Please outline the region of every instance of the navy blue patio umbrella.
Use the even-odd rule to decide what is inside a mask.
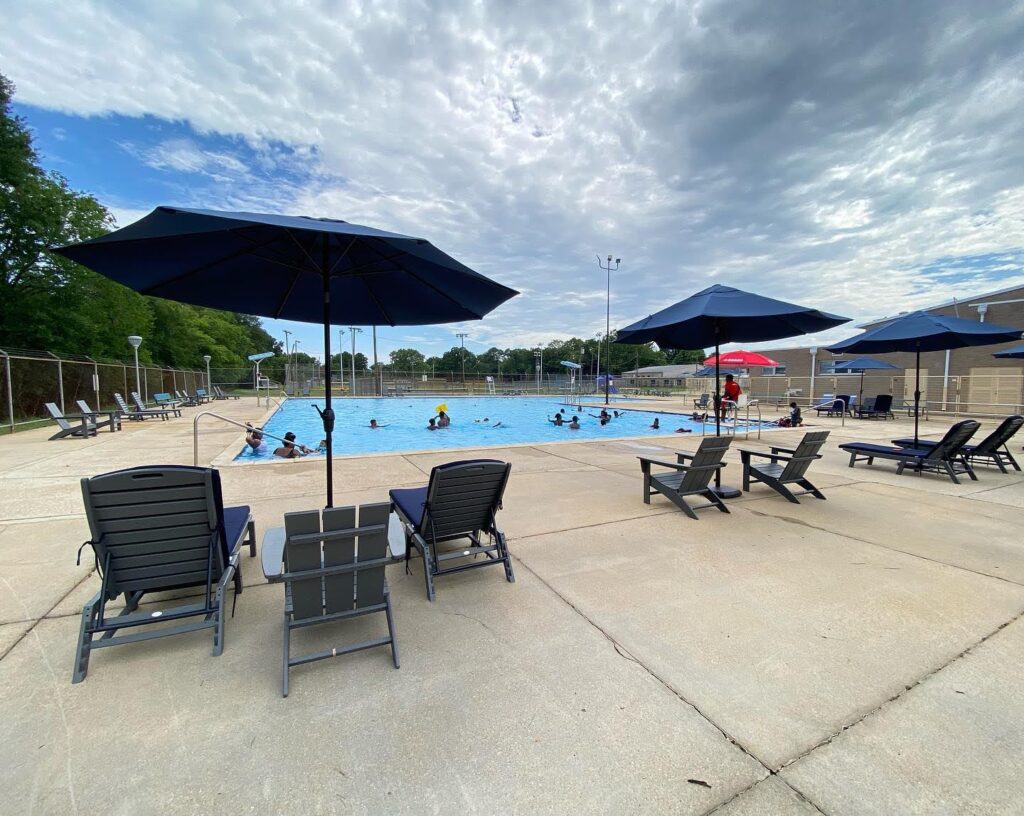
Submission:
[[[999,358],[1007,358],[1011,359],[1018,358],[1024,358],[1024,346],[1017,346],[1006,350],[994,353],[992,356]]]
[[[914,395],[915,445],[919,437],[920,389],[920,355],[922,351],[939,351],[1009,342],[1020,339],[1022,334],[1021,329],[926,312],[916,310],[827,348],[834,353],[864,353],[915,352],[915,390]]]
[[[654,341],[662,348],[693,349],[714,345],[716,358],[720,357],[720,344],[734,342],[746,343],[773,340],[825,330],[848,322],[849,318],[836,315],[716,284],[660,311],[628,326],[618,332],[615,342],[633,344]],[[716,435],[720,435],[721,370],[716,359],[714,407],[716,422]],[[721,495],[739,495],[738,491],[721,489],[720,476],[716,472],[716,484]]]
[[[867,370],[898,370],[899,367],[889,363],[866,357],[851,360],[836,361],[835,366],[836,372],[847,371],[855,373],[859,372],[861,376],[858,395],[858,405],[863,405],[863,393],[864,375]]]
[[[141,293],[187,303],[259,316],[323,324],[325,352],[325,407],[321,412],[327,447],[327,507],[333,505],[332,438],[334,423],[331,389],[330,324],[369,325],[422,325],[479,319],[518,293],[474,271],[422,239],[326,218],[159,207],[140,220],[105,236],[53,250]]]

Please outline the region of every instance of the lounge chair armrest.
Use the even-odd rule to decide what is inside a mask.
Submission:
[[[783,453],[794,454],[796,449],[787,448],[776,446],[772,446],[771,450],[773,454],[778,453]]]
[[[778,460],[784,461],[788,461],[789,457],[785,456],[781,456],[774,452],[775,450],[771,453],[746,449],[739,449],[742,459],[749,460],[749,456],[757,456],[770,459],[774,462]]]
[[[678,463],[682,463],[689,459],[694,459],[696,454],[692,454],[684,452],[679,452],[676,454]]]
[[[656,465],[676,470],[687,470],[688,466],[679,463],[669,462],[663,460],[653,459],[645,457],[637,457],[640,461],[642,466],[645,470],[650,468],[650,465]]]

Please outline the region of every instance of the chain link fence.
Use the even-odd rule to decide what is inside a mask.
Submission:
[[[116,391],[127,398],[131,391],[138,390],[144,401],[149,402],[152,394],[180,390],[196,393],[194,389],[207,387],[206,372],[140,365],[137,374],[134,362],[116,362],[96,360],[84,355],[57,355],[49,352],[15,349],[0,349],[0,429],[10,433],[21,427],[31,426],[50,419],[44,404],[52,402],[66,414],[80,413],[76,401],[82,400],[95,410],[113,410],[117,407],[112,396]]]

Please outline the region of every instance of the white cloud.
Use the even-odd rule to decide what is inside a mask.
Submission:
[[[23,3],[9,7],[0,37],[0,53],[22,101],[79,115],[144,114],[188,122],[196,132],[232,135],[257,149],[258,167],[249,167],[230,151],[206,151],[196,140],[169,141],[135,154],[151,167],[212,177],[218,185],[193,192],[202,206],[247,207],[332,216],[423,236],[480,271],[525,292],[471,331],[480,343],[514,344],[604,329],[604,279],[593,254],[621,254],[623,267],[613,278],[612,324],[622,325],[717,281],[863,319],[1007,283],[1007,261],[979,261],[960,287],[935,265],[939,259],[1015,252],[1024,246],[1024,49],[1024,4],[991,0],[984,11],[953,1],[882,5],[723,0],[669,4],[410,2],[276,4],[254,0],[232,4]],[[308,182],[274,170],[298,162],[309,171]],[[299,153],[285,156],[272,146],[282,144]]]

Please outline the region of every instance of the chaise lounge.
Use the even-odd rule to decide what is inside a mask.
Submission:
[[[871,466],[875,458],[892,460],[898,463],[897,474],[902,474],[905,468],[909,467],[920,475],[927,471],[947,475],[954,483],[960,484],[956,474],[966,474],[973,480],[977,480],[970,463],[964,456],[964,446],[981,425],[973,420],[964,420],[953,425],[942,439],[930,447],[920,448],[891,447],[869,443],[858,442],[841,444],[839,448],[851,454],[849,467],[853,467],[857,461],[865,461]]]
[[[85,680],[92,651],[101,648],[206,629],[214,629],[213,655],[221,655],[224,644],[224,593],[233,581],[236,599],[243,589],[238,563],[242,542],[248,536],[250,548],[255,544],[255,528],[248,506],[223,507],[219,474],[213,469],[179,466],[149,466],[117,471],[81,480],[82,492],[91,535],[86,544],[93,548],[101,589],[83,608],[73,672],[73,684]],[[203,587],[201,598],[155,611],[138,612],[138,607],[145,594],[186,588]],[[118,614],[108,617],[107,604],[123,593],[125,606]],[[198,618],[172,626],[161,624]],[[129,634],[115,635],[121,629],[129,629]],[[155,629],[144,629],[151,624],[159,624]]]
[[[856,408],[856,416],[859,418],[879,418],[886,419],[895,417],[892,411],[893,396],[889,394],[881,394],[871,399],[865,400],[864,404]]]
[[[710,436],[704,438],[695,454],[679,453],[675,463],[638,456],[643,474],[643,500],[648,505],[652,495],[661,494],[694,520],[698,519],[695,510],[713,506],[725,514],[730,512],[709,484],[716,471],[727,466],[722,460],[731,442],[731,438]],[[686,502],[684,497],[697,495],[707,499],[707,503],[693,506]],[[668,473],[652,471],[655,466],[673,471]]]
[[[978,460],[987,460],[998,467],[1002,473],[1007,473],[1006,464],[1020,472],[1021,468],[1009,450],[1007,443],[1024,424],[1024,415],[1011,415],[1003,420],[996,429],[976,445],[963,445],[963,457],[973,465]],[[894,445],[905,447],[931,448],[940,443],[933,440],[916,440],[910,438],[892,440]]]
[[[435,597],[433,577],[481,567],[502,564],[508,582],[514,582],[514,575],[505,535],[496,525],[496,514],[501,509],[503,494],[510,474],[511,464],[496,460],[481,459],[454,462],[433,467],[428,485],[420,488],[392,489],[389,494],[395,510],[405,527],[407,543],[406,550],[406,569],[414,547],[424,559],[424,574],[428,599],[433,601]],[[442,550],[440,544],[468,538],[471,546]],[[488,544],[480,538],[485,532],[490,539]],[[446,567],[446,563],[454,560],[460,563]],[[483,561],[474,557],[484,555]]]

